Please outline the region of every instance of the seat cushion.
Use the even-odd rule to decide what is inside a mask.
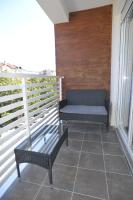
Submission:
[[[75,114],[91,115],[105,115],[106,117],[107,113],[107,112],[104,106],[94,106],[78,105],[68,105],[64,107],[65,108],[60,109],[60,112],[64,113]]]
[[[106,91],[107,90],[99,89],[84,89],[82,90],[69,90],[67,93],[67,98],[66,96],[67,102],[67,104],[70,105],[79,105],[96,106],[103,106],[105,105]]]

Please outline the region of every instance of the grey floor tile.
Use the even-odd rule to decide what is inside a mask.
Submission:
[[[99,126],[88,126],[87,129],[87,133],[100,134],[101,134],[101,131]]]
[[[104,125],[101,125],[101,128],[100,126],[102,133],[106,133],[114,131],[112,127],[109,127],[109,129],[107,129],[106,124],[102,124]]]
[[[71,196],[71,192],[62,191],[60,190],[43,187],[39,193],[36,200],[70,200]]]
[[[21,180],[24,181],[28,181],[34,183],[41,184],[45,177],[47,173],[47,170],[39,166],[31,164],[28,164],[24,170],[21,174]]]
[[[118,173],[127,174],[131,175],[131,171],[128,165],[126,158],[122,156],[114,156],[106,155],[104,156],[105,160],[105,163],[106,171],[110,172],[114,172]]]
[[[81,156],[80,157],[79,167],[81,167],[91,169],[100,170],[104,170],[104,166],[103,155],[99,155],[95,154],[87,153],[82,152]]]
[[[81,123],[80,122],[76,123],[69,124],[69,126],[68,126],[70,131],[75,132],[83,132],[84,133],[87,129],[87,124],[85,123]]]
[[[100,154],[102,154],[102,147],[101,143],[97,142],[93,142],[85,141],[83,142],[82,151],[93,153]]]
[[[76,194],[74,193],[72,200],[99,200],[99,198],[96,198],[92,197],[79,194]]]
[[[116,132],[112,131],[113,132],[102,133],[102,141],[105,142],[115,143],[119,143],[118,138]]]
[[[106,199],[107,197],[107,190],[106,186],[105,173],[91,170],[78,169],[78,172],[75,185],[75,189],[74,191],[81,194],[84,194],[92,196],[99,198],[103,198]]]
[[[60,165],[55,164],[55,166],[53,168],[53,187],[60,188],[58,189],[63,189],[71,191],[73,190],[73,186],[76,172],[76,168],[75,167],[71,167]],[[48,177],[47,177],[44,183],[44,185],[49,185],[49,181]]]
[[[120,155],[123,155],[123,152],[120,145],[118,144],[107,143],[103,143],[103,146],[104,154]]]
[[[55,162],[61,164],[65,164],[71,166],[77,166],[79,158],[79,153],[81,152],[78,152],[67,149],[68,150],[61,150],[58,155]]]
[[[133,200],[133,178],[130,176],[123,175],[113,174],[108,173],[107,175],[108,185],[109,190],[110,200]]]
[[[2,198],[2,200],[22,200],[20,199],[25,200],[32,200],[37,191],[38,191],[39,187],[39,186],[29,183],[21,182],[19,181],[15,181],[8,190]]]
[[[77,132],[69,131],[68,136],[69,134],[69,139],[82,140],[83,140],[84,135],[83,132]]]
[[[81,149],[82,141],[78,140],[73,140],[69,139],[68,144],[68,145],[67,147],[65,143],[63,144],[61,149],[67,149],[76,151],[80,151]]]
[[[95,133],[91,132],[90,133],[86,133],[84,137],[84,140],[94,141],[97,142],[101,142],[101,135],[99,133]]]

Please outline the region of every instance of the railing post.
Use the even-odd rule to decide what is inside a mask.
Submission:
[[[59,77],[59,99],[61,102],[62,98],[62,81],[64,77],[62,76],[63,77]]]
[[[28,105],[27,94],[26,79],[24,76],[22,79],[22,91],[23,95],[24,109],[25,120],[26,126],[26,132],[28,137],[30,138],[30,130],[29,115]]]

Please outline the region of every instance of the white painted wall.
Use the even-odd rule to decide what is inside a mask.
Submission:
[[[54,24],[66,22],[70,21],[69,20],[69,13],[66,5],[64,0],[37,0],[37,1],[41,7],[44,11]]]
[[[69,10],[69,12],[73,12],[83,10],[94,8],[103,6],[107,5],[112,4],[113,0],[66,0],[66,4]]]
[[[117,118],[116,113],[117,115],[117,104],[118,92],[118,88],[119,70],[119,55],[120,37],[120,20],[121,20],[119,3],[118,0],[114,0],[113,4],[113,8],[112,25],[112,48],[111,65],[111,99],[111,124],[112,126],[116,126]]]
[[[120,11],[122,11],[123,8],[126,2],[126,0],[118,0],[118,3]]]
[[[72,12],[83,10],[85,10],[93,8],[99,7],[112,4],[113,0],[36,0],[48,16],[54,24],[62,23],[64,22],[68,22],[69,20],[69,13]]]

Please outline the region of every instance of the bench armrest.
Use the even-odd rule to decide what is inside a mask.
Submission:
[[[63,99],[65,100],[59,101],[59,109],[60,109],[67,105],[67,99]]]

